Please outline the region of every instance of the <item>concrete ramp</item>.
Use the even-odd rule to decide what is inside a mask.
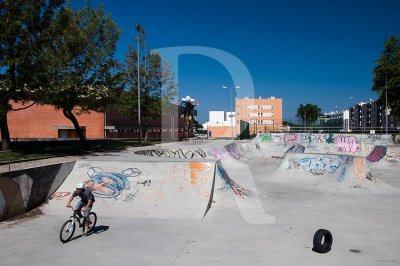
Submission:
[[[280,167],[274,171],[274,173],[266,179],[267,181],[287,183],[304,184],[313,187],[317,187],[337,191],[364,191],[366,190],[379,193],[398,192],[397,189],[377,179],[375,179],[365,158],[356,156],[320,154],[309,154],[304,153],[300,154],[287,154],[283,160]]]
[[[75,162],[69,162],[65,163],[49,165],[4,173],[0,173],[0,221],[10,218],[17,215],[25,213],[37,207],[47,200],[58,188],[64,181],[74,167]]]
[[[400,146],[375,146],[373,150],[371,152],[366,158],[367,161],[371,168],[376,169],[377,169],[400,168]]]
[[[101,216],[132,217],[170,219],[202,219],[210,208],[213,195],[214,178],[216,169],[215,162],[122,162],[100,161],[78,161],[70,175],[52,197],[48,204],[44,207],[44,211],[50,214],[56,214],[65,215],[65,205],[77,183],[84,182],[94,194],[96,199],[93,210]]]

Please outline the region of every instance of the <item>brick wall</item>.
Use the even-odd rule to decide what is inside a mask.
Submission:
[[[8,113],[8,124],[11,138],[58,138],[58,128],[69,127],[73,128],[73,123],[63,115],[62,111],[56,110],[52,106],[46,105],[41,106],[35,105],[27,109],[19,111],[13,111]],[[104,113],[92,112],[89,114],[75,115],[81,127],[86,127],[86,136],[88,139],[95,138],[104,138]],[[20,103],[12,103],[14,109],[23,107]]]

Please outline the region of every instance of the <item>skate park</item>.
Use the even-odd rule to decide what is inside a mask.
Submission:
[[[156,265],[212,265],[311,265],[323,263],[327,265],[349,264],[354,265],[389,265],[399,263],[400,236],[398,231],[400,183],[398,178],[400,147],[393,144],[389,135],[314,134],[300,133],[261,134],[249,141],[207,140],[197,143],[191,141],[168,143],[93,156],[87,156],[58,164],[1,173],[1,216],[3,220],[0,224],[1,252],[4,265],[32,264],[37,265],[69,264],[74,257],[84,257],[99,265],[117,264]],[[85,182],[94,193],[96,200],[93,210],[98,214],[98,220],[94,232],[87,236],[76,235],[70,242],[64,244],[59,241],[58,234],[61,226],[71,213],[64,205],[77,182]],[[321,228],[329,230],[333,237],[332,249],[329,253],[321,254],[312,251],[314,233]],[[10,220],[10,217],[29,210],[38,214]]]

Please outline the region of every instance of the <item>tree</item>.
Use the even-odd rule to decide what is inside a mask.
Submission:
[[[318,118],[318,117],[321,113],[321,109],[316,105],[310,104],[305,104],[307,105],[300,104],[300,106],[297,110],[297,115],[295,116],[304,122],[302,123],[306,126],[314,123]]]
[[[373,79],[372,91],[376,92],[379,96],[379,101],[385,104],[386,96],[386,79],[387,81],[387,90],[388,104],[397,120],[400,120],[400,42],[398,36],[392,36],[390,39],[385,41],[384,44],[385,47],[376,61],[376,65],[372,72],[375,75]]]
[[[65,117],[69,119],[73,124],[80,139],[85,143],[85,137],[75,116],[92,111],[104,111],[107,107],[113,103],[118,72],[116,70],[116,62],[113,57],[120,32],[110,15],[106,15],[101,4],[96,10],[87,3],[85,7],[80,8],[76,11],[70,6],[65,7],[57,18],[57,23],[54,23],[53,30],[63,33],[58,38],[53,40],[53,61],[49,69],[50,86],[47,87],[46,96],[41,102],[44,104],[51,104],[57,109],[62,110]]]
[[[148,133],[148,121],[161,117],[162,106],[170,102],[176,94],[177,84],[176,86],[174,73],[171,73],[171,66],[156,53],[150,53],[146,50],[145,43],[145,33],[143,28],[138,23],[137,28],[139,49],[139,55],[142,55],[139,65],[140,95],[140,101],[141,123],[145,139],[147,141]],[[133,119],[138,119],[138,108],[139,104],[138,97],[138,50],[129,45],[121,71],[124,75],[125,87],[120,100],[120,109],[123,114]]]
[[[12,102],[25,102],[29,100],[37,100],[41,97],[42,85],[45,81],[45,74],[50,58],[46,51],[50,47],[49,40],[56,36],[51,36],[53,32],[49,30],[53,24],[56,15],[60,10],[63,4],[64,0],[52,0],[48,1],[40,0],[0,0],[0,106],[0,123],[2,143],[2,150],[9,150],[10,140],[10,135],[8,127],[7,116],[8,112],[13,111],[17,111],[12,108]]]

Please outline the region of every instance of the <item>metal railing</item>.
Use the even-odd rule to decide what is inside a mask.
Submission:
[[[8,170],[10,173],[11,169],[11,152],[13,151],[9,150],[4,150],[6,151],[0,151],[0,163],[2,160],[1,158],[3,157],[2,154],[6,154],[8,155],[7,157],[8,159],[4,161],[8,161],[8,165],[9,169]]]

